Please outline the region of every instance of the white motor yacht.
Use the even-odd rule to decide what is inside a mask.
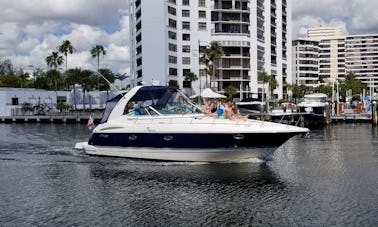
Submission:
[[[304,100],[297,105],[301,113],[306,113],[306,115],[304,115],[306,124],[311,125],[324,124],[326,121],[327,112],[329,108],[329,104],[327,101],[327,95],[322,93],[315,93],[313,94],[309,94],[304,96]]]
[[[215,162],[232,161],[256,158],[263,159],[270,155],[280,146],[293,136],[307,133],[310,129],[294,126],[254,120],[237,120],[221,119],[205,115],[199,107],[194,104],[182,93],[176,89],[164,86],[137,86],[125,94],[120,94],[108,102],[101,123],[95,128],[87,143],[77,143],[76,148],[83,149],[87,154],[144,159],[179,161],[196,161]]]

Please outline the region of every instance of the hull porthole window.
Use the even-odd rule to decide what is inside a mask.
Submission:
[[[133,141],[137,139],[137,136],[135,135],[131,135],[128,137],[130,138],[128,139]]]
[[[164,140],[167,141],[171,141],[173,138],[173,136],[164,136]]]
[[[241,134],[237,134],[232,137],[237,140],[241,140],[245,138],[245,136]]]

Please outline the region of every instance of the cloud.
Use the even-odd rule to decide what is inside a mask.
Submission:
[[[378,33],[378,1],[364,0],[319,0],[315,1],[309,0],[292,0],[293,10],[293,36],[294,38],[303,36],[304,31],[309,27],[328,26],[341,26],[347,34],[357,34]]]
[[[20,0],[16,1],[0,0],[0,5],[3,10],[0,16],[0,56],[11,59],[16,68],[28,69],[29,64],[46,70],[45,59],[47,55],[56,50],[63,40],[70,40],[75,49],[74,53],[68,56],[68,67],[72,68],[76,67],[92,69],[96,67],[90,54],[90,49],[97,44],[104,46],[108,53],[104,60],[104,66],[108,67],[115,70],[123,70],[129,68],[123,66],[129,62],[128,45],[128,1],[110,0],[105,1],[99,0],[48,0],[40,1]]]

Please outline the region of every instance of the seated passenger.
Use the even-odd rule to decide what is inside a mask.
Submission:
[[[225,105],[226,103],[222,100],[217,109],[217,112],[218,118],[224,119],[226,118],[225,111],[226,106]]]
[[[141,108],[143,106],[143,102],[142,101],[139,101],[135,104],[134,109],[134,115],[138,116],[141,115],[142,115]]]
[[[239,109],[237,105],[235,104],[231,104],[231,108],[234,116],[235,116],[236,119],[247,120],[249,116],[247,115],[240,115]]]

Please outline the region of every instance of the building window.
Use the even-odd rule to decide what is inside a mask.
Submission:
[[[172,15],[176,15],[176,9],[170,6],[168,6],[168,13]]]
[[[190,11],[188,10],[182,10],[182,17],[190,17]]]
[[[198,11],[198,17],[201,18],[206,18],[206,11]]]
[[[182,0],[182,5],[189,5],[189,0]]]
[[[169,27],[174,28],[178,27],[176,25],[176,20],[170,19],[169,20]]]
[[[190,45],[185,45],[183,46],[182,47],[182,52],[186,53],[190,53],[190,48],[191,50]]]
[[[191,81],[183,81],[183,88],[191,88]]]
[[[182,23],[182,29],[186,29],[189,30],[190,28],[190,22],[184,21]]]
[[[172,76],[177,76],[177,69],[175,68],[169,68],[169,75]]]
[[[169,56],[169,63],[176,64],[177,64],[177,57],[173,56]]]
[[[182,64],[190,64],[190,57],[183,57],[182,60]]]
[[[198,30],[206,30],[207,29],[206,22],[199,22],[198,25]]]
[[[177,45],[175,44],[169,43],[169,51],[176,52],[177,52]]]
[[[199,78],[205,77],[207,74],[206,73],[206,69],[200,69],[199,72]]]
[[[19,99],[15,97],[16,98],[12,98],[12,105],[19,105]]]
[[[168,0],[169,3],[176,4],[176,0]]]
[[[206,7],[206,0],[199,0],[198,2],[198,6],[201,7]]]
[[[184,77],[192,71],[189,69],[183,69],[183,75]]]
[[[177,39],[176,34],[175,32],[169,31],[168,32],[168,37],[171,39],[176,40]]]
[[[190,41],[190,34],[182,34],[182,40],[185,41]]]

